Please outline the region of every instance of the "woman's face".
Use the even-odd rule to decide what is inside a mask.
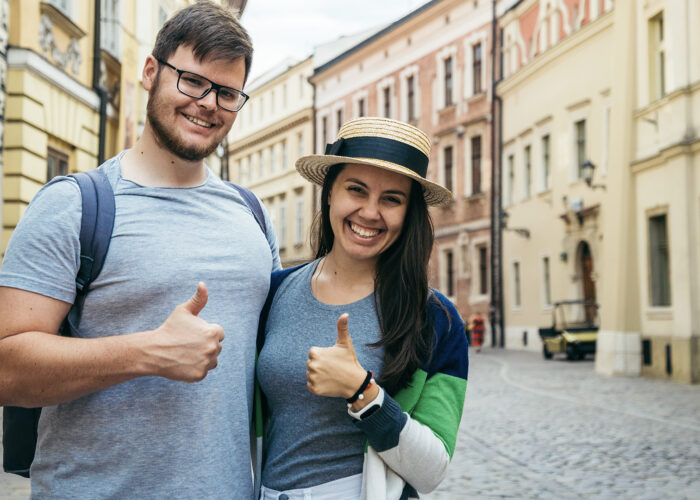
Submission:
[[[355,164],[347,164],[334,181],[328,196],[330,222],[334,235],[333,252],[340,252],[350,259],[361,261],[371,260],[376,261],[380,254],[390,247],[400,235],[407,209],[412,180],[406,176],[371,166]]]

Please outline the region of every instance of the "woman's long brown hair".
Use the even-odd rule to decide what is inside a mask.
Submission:
[[[391,396],[408,385],[414,373],[431,354],[434,335],[434,330],[429,318],[427,305],[429,294],[427,273],[430,254],[434,239],[432,223],[420,184],[413,180],[402,230],[397,240],[377,260],[374,298],[381,331],[381,339],[369,346],[384,348],[383,366],[378,382]],[[317,259],[328,254],[333,247],[334,235],[330,224],[328,197],[335,180],[344,168],[343,164],[331,166],[324,180],[321,196],[321,210],[314,221],[312,233],[312,243]]]

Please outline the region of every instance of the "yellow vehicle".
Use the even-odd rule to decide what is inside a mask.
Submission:
[[[545,359],[551,359],[555,353],[564,353],[567,360],[575,360],[584,359],[587,354],[595,354],[597,336],[599,327],[598,316],[598,305],[593,302],[587,302],[583,300],[572,300],[553,303],[552,327],[539,329],[539,334],[543,342],[543,355]]]

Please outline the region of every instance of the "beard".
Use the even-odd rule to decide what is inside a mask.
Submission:
[[[189,145],[184,143],[178,136],[175,127],[168,123],[168,119],[159,111],[168,108],[169,104],[159,91],[159,83],[160,71],[156,77],[147,102],[147,119],[153,131],[156,142],[173,154],[184,160],[192,162],[200,161],[214,152],[225,135],[227,131],[222,131],[221,136],[212,140],[210,144]]]

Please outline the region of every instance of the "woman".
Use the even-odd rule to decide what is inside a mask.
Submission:
[[[308,180],[322,186],[320,219],[315,226],[316,261],[273,274],[271,289],[262,319],[257,374],[264,398],[264,444],[261,499],[383,498],[398,499],[433,490],[444,476],[454,448],[465,396],[468,362],[467,345],[459,315],[449,300],[427,286],[427,268],[434,235],[427,206],[449,203],[453,197],[448,190],[426,179],[430,142],[426,135],[411,125],[380,118],[360,118],[343,124],[335,143],[327,147],[326,154],[303,157],[297,161],[297,170]]]

